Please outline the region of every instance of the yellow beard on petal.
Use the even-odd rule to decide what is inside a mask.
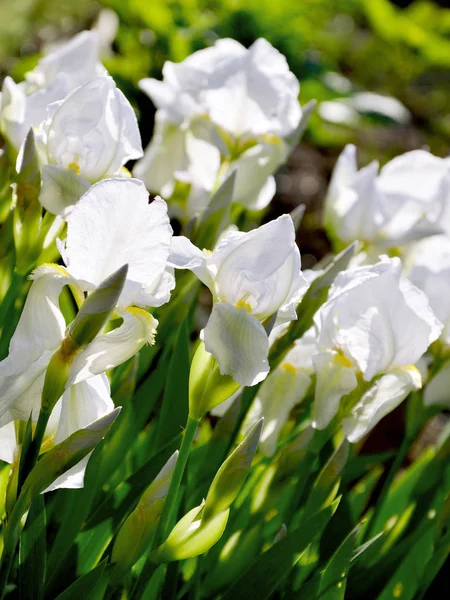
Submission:
[[[80,171],[80,167],[76,162],[72,162],[68,164],[68,169],[73,171],[76,175],[78,175]]]

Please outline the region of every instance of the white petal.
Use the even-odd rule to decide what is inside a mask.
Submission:
[[[178,126],[163,118],[161,114],[156,113],[155,130],[151,141],[145,152],[144,157],[135,164],[132,175],[144,181],[148,190],[154,193],[160,193],[168,198],[172,193],[175,181],[175,172],[184,169],[187,164],[187,159],[185,145],[185,139],[186,133]]]
[[[56,445],[80,429],[84,428],[93,422],[111,412],[114,408],[114,404],[110,396],[110,387],[108,379],[105,375],[98,375],[69,387],[64,393],[62,397],[62,403],[60,416],[55,441]]]
[[[175,279],[172,267],[166,267],[166,271],[163,271],[159,279],[155,281],[152,285],[144,290],[143,293],[136,297],[135,304],[141,306],[148,306],[157,307],[161,306],[169,301],[171,296],[171,292],[175,287]]]
[[[331,290],[331,297],[322,307],[315,318],[320,333],[318,343],[323,349],[340,348],[346,357],[355,361],[363,373],[365,381],[369,381],[377,374],[381,374],[393,367],[414,364],[425,352],[430,344],[439,336],[442,326],[432,313],[425,295],[401,277],[401,264],[399,259],[385,259],[380,263],[371,267],[363,267],[342,273],[337,279],[336,287]]]
[[[434,377],[433,376],[424,388],[424,402],[425,406],[429,406],[436,405],[444,407],[448,410],[450,410],[450,364],[446,364]]]
[[[172,231],[167,213],[166,203],[160,197],[148,205],[148,194],[143,183],[138,180],[114,178],[102,181],[93,186],[79,201],[68,218],[68,229],[65,247],[65,258],[68,270],[72,276],[86,283],[86,290],[99,285],[104,279],[125,264],[129,264],[127,279],[119,301],[120,305],[125,306],[135,303],[144,306],[151,304],[153,291],[163,276],[170,250]]]
[[[116,174],[129,160],[134,160],[142,157],[143,153],[142,144],[136,116],[133,108],[120,89],[116,89],[115,98],[119,111],[120,128],[119,137],[119,142],[117,145],[115,156],[108,168],[108,174]]]
[[[212,144],[205,140],[194,137],[191,133],[186,134],[186,149],[188,162],[186,168],[189,182],[195,187],[198,187],[210,192],[216,184],[221,162],[220,150]]]
[[[425,293],[435,314],[444,325],[442,336],[443,342],[450,344],[450,304],[447,300],[450,295],[450,238],[443,235],[428,238],[414,245],[405,265],[408,276],[412,283]]]
[[[53,214],[60,215],[65,218],[69,215],[73,207],[81,197],[90,187],[90,182],[86,179],[63,167],[56,165],[43,165],[41,173],[41,187],[39,200],[44,208]]]
[[[93,451],[92,451],[74,466],[60,476],[49,486],[41,493],[53,491],[57,489],[81,489],[84,485],[84,480],[87,464]]]
[[[280,141],[276,143],[260,143],[252,147],[241,155],[238,160],[232,163],[232,168],[236,168],[237,172],[233,196],[233,202],[237,203],[252,209],[262,209],[269,203],[275,192],[274,186],[274,181],[269,179],[280,165],[285,162],[289,149],[285,142]]]
[[[65,320],[59,307],[59,297],[64,286],[69,284],[77,285],[63,268],[56,265],[42,265],[31,275],[34,280],[31,286],[19,321],[10,343],[9,354],[0,364],[0,386],[2,390],[0,401],[0,424],[16,419],[27,421],[32,411],[35,419],[39,410],[45,371],[51,358],[63,339],[66,327]]]
[[[203,252],[198,248],[187,238],[183,236],[176,236],[172,238],[171,248],[168,262],[173,268],[191,270],[204,283],[209,287],[211,284],[211,278],[207,269],[205,256]]]
[[[68,79],[68,88],[72,89],[82,84],[92,77],[105,69],[99,64],[98,53],[98,42],[96,33],[91,31],[83,31],[66,43],[62,45],[40,60],[38,64],[34,70],[26,75],[27,81],[33,85],[46,86],[50,84],[62,73],[66,75]]]
[[[437,201],[442,189],[443,180],[450,175],[450,165],[444,159],[434,156],[429,152],[422,150],[416,150],[402,154],[385,165],[381,171],[379,181],[381,188],[390,198],[392,202],[405,202],[412,199],[422,203]]]
[[[345,243],[349,243],[356,239],[367,241],[372,241],[377,238],[380,229],[385,222],[386,216],[385,198],[378,186],[378,162],[372,162],[358,172],[356,161],[356,148],[352,145],[347,145],[337,161],[327,195],[325,209],[325,224],[330,235]]]
[[[421,375],[414,366],[409,368],[400,368],[384,375],[363,395],[361,399],[354,407],[348,417],[344,418],[342,423],[344,431],[348,440],[353,443],[357,442],[365,435],[386,415],[400,404],[410,392],[421,387]]]
[[[215,356],[218,362],[221,374],[231,375],[233,379],[242,385],[249,386],[254,385],[264,379],[269,371],[268,360],[268,336],[259,321],[244,309],[239,309],[226,303],[215,303],[212,312],[206,327],[201,334],[201,338],[204,342],[206,350]]]
[[[341,398],[355,389],[357,385],[356,370],[346,359],[334,352],[323,352],[312,357],[313,362],[316,372],[316,386],[313,413],[313,427],[317,429],[325,429],[335,415],[338,413]]]
[[[272,456],[275,452],[280,432],[286,422],[293,407],[304,399],[311,382],[311,377],[301,369],[296,369],[292,364],[285,360],[275,371],[270,374],[261,387],[255,400],[260,403],[259,414],[265,419],[258,449],[266,456]]]
[[[72,168],[83,177],[93,182],[109,174],[113,174],[131,158],[138,158],[143,154],[137,146],[138,135],[136,122],[131,115],[132,109],[126,106],[126,101],[109,76],[94,77],[78,88],[57,105],[44,127],[46,134],[46,146],[48,162],[68,168]]]
[[[301,111],[298,102],[299,85],[294,75],[290,72],[285,58],[265,40],[259,39],[252,46],[245,55],[239,55],[222,68],[217,69],[211,79],[211,87],[203,93],[202,100],[207,106],[211,119],[222,128],[237,136],[245,134],[257,135],[272,134],[283,136],[287,135],[295,129],[301,117]]]
[[[28,421],[31,413],[35,422],[37,419],[41,403],[42,392],[46,370],[53,351],[46,351],[36,360],[32,362],[21,363],[11,360],[9,355],[0,365],[0,382],[2,393],[0,400],[0,427],[14,420]]]
[[[0,460],[1,460],[7,463],[12,464],[14,459],[15,453],[17,452],[18,448],[16,437],[15,426],[14,422],[11,422],[6,425],[0,428]]]
[[[287,214],[246,234],[224,236],[208,261],[208,266],[218,270],[214,278],[214,294],[221,301],[236,305],[243,302],[249,306],[252,313],[262,320],[273,314],[280,308],[291,300],[293,292],[293,282],[299,282],[300,274],[300,264],[299,251],[295,241],[295,229],[291,218]]]
[[[144,344],[153,344],[158,322],[150,314],[139,308],[130,307],[125,310],[117,310],[118,314],[123,318],[123,323],[115,329],[105,334],[97,336],[75,359],[72,366],[68,386],[85,380],[94,375],[100,374],[121,364],[136,354]]]
[[[59,297],[64,286],[70,284],[74,284],[73,280],[63,268],[56,265],[43,265],[37,268],[32,275],[33,282],[31,286],[19,321],[10,343],[9,354],[16,360],[18,365],[34,361],[46,350],[55,351],[63,339],[66,326],[64,318],[59,307]]]
[[[0,108],[0,129],[4,135],[17,151],[19,149],[28,131],[30,125],[27,120],[27,102],[26,97],[21,87],[14,82],[11,77],[7,76],[4,80],[2,90]]]

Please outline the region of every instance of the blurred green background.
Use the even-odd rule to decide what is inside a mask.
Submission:
[[[144,145],[152,133],[154,110],[152,104],[137,88],[137,81],[149,75],[160,78],[164,60],[180,61],[192,52],[210,44],[219,37],[233,37],[247,46],[259,37],[265,37],[285,55],[292,70],[301,82],[300,103],[316,98],[319,104],[301,145],[293,154],[288,165],[277,174],[278,193],[269,217],[304,202],[307,207],[302,244],[306,262],[323,253],[326,242],[320,228],[320,208],[333,164],[344,143],[353,142],[359,146],[361,163],[377,158],[383,163],[399,153],[424,146],[442,157],[448,153],[450,144],[450,10],[443,6],[449,2],[369,0],[195,0],[9,0],[0,0],[0,75],[11,74],[17,81],[36,63],[43,48],[97,23],[105,40],[114,39],[112,50],[103,57],[106,67],[138,111]],[[399,99],[401,104],[369,95],[365,91]]]

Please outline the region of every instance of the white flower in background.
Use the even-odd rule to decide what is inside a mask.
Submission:
[[[167,266],[173,233],[167,213],[167,204],[160,198],[156,198],[150,205],[148,193],[142,181],[129,178],[114,178],[101,181],[90,188],[75,206],[68,218],[67,236],[59,248],[69,274],[75,278],[84,291],[90,291],[124,264],[129,264],[127,278],[119,302],[120,306],[136,305],[142,307],[157,307],[169,301],[171,291],[175,285],[173,273]]]
[[[401,275],[401,263],[398,258],[390,259],[384,256],[380,262],[372,266],[360,267],[343,272],[336,278],[326,302],[315,316],[319,353],[312,357],[317,376],[313,420],[315,428],[324,429],[339,410],[341,399],[362,384],[373,382],[372,386],[351,407],[344,407],[343,427],[349,441],[357,442],[383,417],[401,403],[411,390],[421,387],[421,377],[414,365],[426,351],[430,344],[438,338],[442,329],[442,325],[432,311],[424,293],[415,287]]]
[[[260,418],[264,416],[264,425],[259,444],[259,449],[265,456],[272,456],[275,452],[279,436],[282,428],[287,421],[293,407],[303,401],[310,387],[314,371],[312,356],[316,351],[316,334],[315,329],[311,328],[298,340],[279,365],[271,372],[260,388],[247,415],[242,428],[245,435]]]
[[[163,69],[163,82],[145,78],[139,84],[169,121],[179,124],[191,120],[197,116],[206,116],[221,129],[237,139],[269,135],[284,137],[295,131],[301,117],[301,110],[298,102],[299,84],[295,76],[290,72],[286,59],[264,39],[258,39],[248,50],[233,39],[217,40],[214,46],[194,53],[179,64],[166,62]]]
[[[228,164],[226,169],[221,169],[221,157],[219,149],[212,144],[195,137],[188,133],[186,137],[186,146],[187,168],[185,172],[176,172],[178,180],[185,181],[191,185],[183,217],[187,220],[204,210],[208,205],[213,192],[233,170],[237,172],[233,192],[233,202],[246,207],[251,210],[260,210],[267,206],[275,194],[276,188],[275,180],[272,174],[280,164],[284,163],[288,155],[288,146],[283,142],[275,143],[275,141],[267,142],[263,140],[242,152],[239,157]]]
[[[106,72],[99,60],[97,32],[83,31],[68,42],[62,45],[40,60],[34,70],[26,74],[26,78],[24,82],[17,84],[9,77],[5,77],[0,104],[0,130],[13,146],[18,151],[30,127],[37,127],[46,117],[48,104],[64,99],[74,89],[95,76]]]
[[[178,65],[167,61],[163,70],[164,80],[144,79],[139,85],[150,97],[158,108],[155,135],[142,160],[137,163],[134,174],[143,180],[151,191],[159,192],[167,197],[171,194],[177,181],[189,182],[192,187],[185,214],[186,220],[203,207],[212,191],[221,181],[226,170],[238,170],[233,201],[253,209],[261,209],[269,203],[275,192],[275,185],[272,175],[278,166],[284,162],[289,152],[289,146],[285,139],[298,127],[302,114],[298,100],[299,83],[291,72],[284,57],[265,40],[259,39],[248,50],[233,39],[218,40],[213,47],[196,52]],[[202,161],[192,148],[191,135],[203,142],[202,157],[206,157],[211,175],[206,184],[198,166]],[[219,169],[222,161],[227,169]]]
[[[126,162],[142,155],[141,141],[135,114],[130,104],[109,76],[99,76],[91,79],[68,95],[64,100],[49,107],[48,117],[39,130],[39,145],[42,156],[42,186],[40,200],[44,207],[52,213],[66,216],[79,198],[94,182],[107,177],[119,174]]]
[[[240,385],[253,385],[264,379],[269,371],[268,362],[269,339],[262,323],[276,313],[280,320],[288,321],[296,318],[296,306],[307,284],[300,270],[300,254],[295,241],[295,230],[291,217],[285,215],[250,232],[228,231],[221,238],[212,252],[199,250],[185,237],[174,238],[169,262],[175,267],[189,269],[211,290],[215,302],[207,325],[201,334],[206,350],[215,356],[222,374],[230,374]]]
[[[440,339],[446,344],[450,346],[450,238],[443,235],[429,237],[414,244],[405,261],[405,271],[412,283],[424,292],[428,298],[431,307],[444,326]]]
[[[395,158],[387,164],[378,172],[378,162],[375,161],[358,171],[356,160],[356,148],[352,145],[347,145],[337,162],[327,195],[324,220],[327,231],[332,239],[341,244],[348,244],[356,239],[371,245],[387,248],[396,246],[441,232],[450,226],[449,216],[450,190],[450,160],[436,157],[428,152],[420,150],[412,151]]]

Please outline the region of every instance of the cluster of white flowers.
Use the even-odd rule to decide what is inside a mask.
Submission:
[[[65,338],[67,325],[58,301],[66,285],[80,301],[125,264],[129,268],[115,311],[122,324],[115,327],[106,323],[101,332],[75,355],[64,393],[53,411],[46,434],[58,441],[114,409],[106,372],[133,356],[144,344],[153,342],[158,322],[147,310],[167,303],[175,286],[174,269],[189,269],[211,290],[213,310],[200,336],[206,350],[216,358],[221,375],[230,375],[239,385],[251,386],[263,381],[269,373],[270,327],[280,336],[302,310],[301,302],[312,278],[303,276],[293,220],[288,214],[248,232],[226,228],[211,251],[198,249],[186,236],[173,237],[168,213],[185,223],[205,212],[213,194],[231,173],[235,173],[232,202],[251,210],[265,208],[275,194],[274,172],[286,159],[302,120],[298,82],[281,54],[264,40],[258,40],[248,49],[227,38],[177,64],[165,63],[162,82],[146,78],[140,85],[157,106],[154,138],[143,155],[135,111],[99,62],[96,34],[86,31],[43,59],[20,85],[6,77],[0,104],[0,129],[12,153],[20,151],[30,126],[34,131],[41,172],[40,202],[47,211],[63,218],[67,225],[65,239],[57,243],[64,265],[41,265],[33,272],[31,288],[6,358],[0,364],[0,458],[13,462],[16,441],[13,422],[38,416],[46,371],[51,358]],[[450,286],[450,162],[420,149],[398,157],[380,170],[375,162],[357,171],[354,146],[348,146],[338,160],[326,201],[325,226],[337,250],[358,239],[361,252],[350,267],[337,276],[309,331],[293,346],[259,389],[252,411],[256,418],[266,416],[261,449],[270,455],[292,408],[313,393],[312,426],[321,430],[337,417],[349,441],[356,442],[423,382],[415,366],[437,339],[444,349],[450,344],[450,311],[446,293]],[[57,484],[75,487],[83,483],[83,462]],[[124,165],[138,158],[131,178]],[[149,192],[162,194],[168,203],[158,197],[149,204]],[[446,384],[439,380],[434,386],[442,394]]]

